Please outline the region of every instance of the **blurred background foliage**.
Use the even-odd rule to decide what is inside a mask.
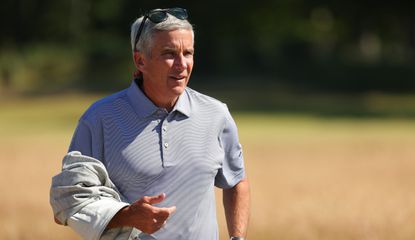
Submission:
[[[346,96],[344,102],[350,102],[344,108],[352,108],[363,100],[371,102],[374,94],[412,94],[415,90],[415,1],[332,1],[322,0],[224,1],[214,0],[201,2],[184,0],[186,1],[80,0],[3,0],[0,12],[0,93],[44,93],[70,91],[114,91],[129,85],[133,70],[129,34],[131,23],[148,9],[180,6],[188,9],[191,22],[195,25],[196,39],[195,67],[190,87],[216,92],[226,98],[226,92],[234,92],[230,101],[246,103],[250,100],[278,102],[277,107],[296,108],[295,102],[297,95],[308,96],[325,94]],[[305,97],[301,101],[312,105],[312,101]],[[256,93],[248,100],[245,92]],[[330,105],[328,98],[320,101]],[[404,111],[415,116],[415,111]],[[333,110],[336,106],[326,106]],[[243,104],[246,109],[251,106]],[[269,104],[261,107],[267,109]]]

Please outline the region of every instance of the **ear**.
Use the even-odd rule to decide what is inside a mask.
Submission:
[[[143,53],[136,51],[134,51],[133,55],[134,61],[134,65],[135,63],[136,68],[142,72],[145,65],[145,57]]]

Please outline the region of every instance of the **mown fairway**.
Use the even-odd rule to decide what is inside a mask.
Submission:
[[[307,115],[260,114],[234,113],[238,125],[252,189],[252,212],[249,236],[253,240],[280,239],[289,240],[312,239],[351,240],[355,239],[380,240],[415,239],[415,121],[402,119],[380,119],[314,118]],[[75,96],[55,97],[0,101],[0,192],[1,196],[0,213],[0,239],[79,239],[70,229],[54,224],[49,202],[49,189],[51,177],[59,171],[62,157],[65,153],[78,117],[97,96]],[[226,238],[222,209],[218,203],[222,240]]]

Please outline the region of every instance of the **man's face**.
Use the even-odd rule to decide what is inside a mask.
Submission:
[[[183,92],[189,80],[193,66],[194,45],[192,32],[189,30],[179,29],[181,30],[163,31],[155,33],[153,37],[153,43],[151,52],[151,56],[145,56],[145,54],[139,53],[135,53],[136,65],[143,74],[143,86],[145,92],[151,100],[157,104],[175,101],[179,95]]]

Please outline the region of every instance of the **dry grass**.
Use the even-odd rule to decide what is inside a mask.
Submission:
[[[253,115],[244,114],[237,117],[252,189],[252,213],[249,233],[250,239],[260,240],[273,239],[295,240],[300,239],[312,239],[352,240],[357,239],[378,240],[415,239],[415,165],[415,124],[408,120],[358,120],[336,119],[330,120],[301,117]],[[79,239],[71,230],[54,224],[48,201],[50,178],[59,171],[62,156],[65,152],[77,118],[92,99],[75,97],[23,100],[0,103],[0,182],[1,201],[0,210],[0,239]],[[220,206],[218,211],[222,239],[226,239],[223,214]]]

